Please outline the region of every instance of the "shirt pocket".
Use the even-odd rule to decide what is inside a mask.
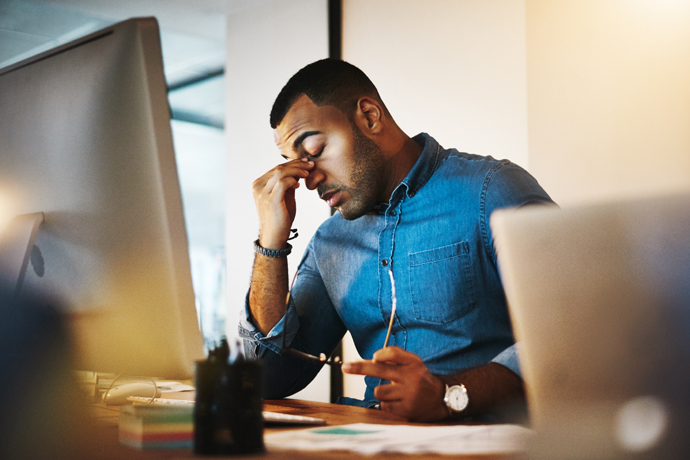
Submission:
[[[436,323],[446,323],[454,321],[462,317],[472,310],[476,305],[475,295],[472,283],[471,270],[471,260],[468,242],[463,241],[458,243],[437,248],[409,254],[411,298],[415,316],[418,320]]]

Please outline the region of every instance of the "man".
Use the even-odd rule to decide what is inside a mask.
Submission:
[[[490,214],[495,209],[551,201],[531,175],[511,162],[446,150],[425,133],[410,139],[395,123],[371,81],[359,69],[342,61],[328,59],[312,63],[293,76],[279,94],[270,113],[275,141],[285,161],[254,181],[253,191],[261,227],[245,318],[239,324],[248,355],[264,359],[267,398],[285,397],[308,385],[321,367],[283,352],[289,347],[313,355],[330,354],[348,329],[364,361],[343,364],[343,372],[366,375],[367,390],[362,405],[396,413],[414,421],[431,421],[489,413],[498,406],[525,398],[489,225]],[[338,211],[321,225],[305,252],[289,297],[287,254],[296,207],[294,192],[302,182]],[[384,348],[395,286],[397,305],[388,346]]]

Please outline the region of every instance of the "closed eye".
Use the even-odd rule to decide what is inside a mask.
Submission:
[[[316,159],[316,158],[320,157],[322,152],[323,152],[323,149],[321,149],[317,152],[319,153],[312,154],[306,153],[306,157],[310,160]]]
[[[315,132],[309,136],[304,139],[302,145],[301,144],[303,154],[310,160],[314,160],[321,156],[326,144],[326,137],[321,133]]]

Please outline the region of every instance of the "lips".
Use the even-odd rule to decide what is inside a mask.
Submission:
[[[325,193],[320,196],[321,199],[327,202],[328,206],[332,208],[336,207],[338,203],[341,193],[341,192],[337,190],[333,190]]]

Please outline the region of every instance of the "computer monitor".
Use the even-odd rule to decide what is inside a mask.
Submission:
[[[690,256],[690,191],[675,194],[578,205],[560,209],[554,206],[539,206],[493,212],[491,222],[499,264],[519,349],[520,363],[526,386],[532,424],[537,432],[528,455],[529,459],[690,459],[690,391]]]
[[[4,203],[5,217],[31,215],[38,229],[25,257],[20,294],[42,295],[61,307],[70,329],[78,369],[169,378],[191,378],[194,360],[203,358],[203,340],[198,324],[191,275],[181,194],[174,154],[158,26],[155,18],[138,18],[125,21],[0,70],[0,203]]]

